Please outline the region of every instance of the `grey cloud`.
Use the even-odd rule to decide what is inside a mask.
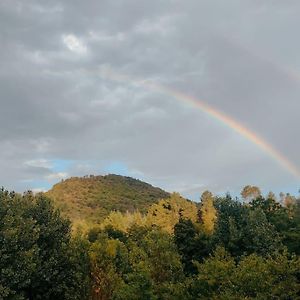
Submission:
[[[75,162],[66,172],[71,175],[81,175],[104,172],[106,163],[120,161],[141,178],[170,190],[180,190],[186,195],[194,197],[207,188],[219,193],[231,190],[235,192],[248,183],[260,185],[265,189],[284,189],[288,187],[296,191],[298,181],[265,153],[239,135],[200,111],[167,95],[139,85],[133,80],[119,80],[100,73],[107,68],[130,77],[164,85],[200,99],[231,116],[266,139],[300,168],[299,147],[297,136],[299,126],[300,92],[298,71],[300,67],[299,51],[300,45],[297,36],[299,4],[294,1],[264,1],[180,1],[174,0],[153,2],[136,0],[124,1],[13,1],[1,1],[0,8],[0,136],[2,143],[0,151],[0,182],[7,186],[19,190],[26,188],[26,179],[36,181],[56,177],[52,169],[26,166],[25,162],[36,159],[69,159]],[[73,51],[66,43],[65,36],[71,36],[87,51]]]

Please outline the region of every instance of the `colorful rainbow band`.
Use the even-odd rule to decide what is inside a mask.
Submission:
[[[224,113],[219,111],[210,105],[198,99],[171,88],[154,83],[144,80],[138,80],[123,74],[117,73],[110,69],[105,69],[105,71],[101,73],[102,77],[110,79],[110,80],[135,84],[148,89],[171,96],[180,101],[190,104],[210,116],[216,119],[248,140],[257,146],[265,152],[270,156],[285,169],[294,176],[298,179],[300,179],[300,172],[294,165],[291,161],[278,151],[270,144],[257,134],[243,126],[238,122],[229,116]]]

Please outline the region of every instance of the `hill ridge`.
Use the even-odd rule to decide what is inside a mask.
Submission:
[[[60,209],[63,215],[67,216],[74,223],[84,220],[88,223],[99,223],[113,210],[117,210],[122,212],[138,210],[144,214],[152,204],[156,203],[161,199],[170,197],[169,193],[144,181],[127,176],[112,174],[106,175],[88,175],[81,177],[70,177],[54,185],[45,195],[52,199],[56,207]]]

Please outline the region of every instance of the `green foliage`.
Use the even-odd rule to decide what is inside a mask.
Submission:
[[[66,278],[67,282],[67,289],[65,295],[65,299],[76,300],[81,300],[88,299],[91,291],[91,282],[90,278],[91,268],[91,264],[89,254],[90,243],[83,237],[78,235],[72,238],[69,245],[67,253],[67,258],[69,261],[68,269],[67,270],[69,273]]]
[[[114,263],[115,271],[119,279],[118,284],[112,293],[111,299],[291,299],[297,299],[299,295],[299,257],[292,255],[285,250],[281,242],[286,233],[280,229],[287,230],[293,224],[299,224],[299,207],[295,206],[288,211],[279,204],[262,198],[247,204],[232,200],[228,194],[225,198],[218,198],[214,200],[213,204],[217,212],[217,219],[214,232],[209,234],[204,228],[201,218],[197,220],[184,217],[180,208],[173,210],[180,215],[178,222],[174,227],[174,231],[161,229],[173,226],[172,209],[172,199],[162,201],[148,211],[155,214],[156,220],[162,220],[161,223],[156,222],[151,226],[139,226],[135,223],[125,231],[120,231],[111,227],[103,229],[101,233],[98,232],[98,237],[105,237],[122,243],[126,250],[119,257],[118,263]],[[275,221],[282,213],[286,213],[290,217]]]
[[[300,262],[299,258],[289,256],[287,252],[279,253],[264,258],[255,254],[244,257],[238,263],[226,252],[224,248],[217,248],[213,255],[202,264],[196,263],[199,273],[194,282],[192,293],[199,299],[293,299],[298,299],[300,288],[298,277],[299,273]]]
[[[139,270],[128,274],[124,276],[125,278],[123,284],[116,290],[114,292],[112,299],[117,300],[125,300],[130,299],[135,300],[139,300],[143,299],[148,300],[152,300],[157,299],[154,294],[152,288],[152,282],[149,273]]]
[[[185,272],[190,273],[190,274],[195,273],[196,269],[192,261],[193,261],[198,250],[195,240],[197,233],[196,229],[192,221],[188,220],[180,219],[178,223],[175,225],[174,232],[174,240],[176,244],[178,251],[181,255],[184,268]]]
[[[147,263],[150,270],[151,277],[156,284],[175,281],[182,277],[182,267],[180,257],[176,251],[176,247],[171,236],[168,234],[159,230],[151,230],[145,237],[143,243],[143,248],[147,255]]]
[[[90,250],[91,270],[92,292],[92,299],[99,299],[103,300],[107,299],[111,299],[114,292],[122,283],[122,278],[117,269],[116,263],[117,250],[121,243],[115,240],[103,239],[97,241],[91,246]]]
[[[288,208],[282,206],[272,198],[265,199],[261,197],[254,199],[250,204],[251,209],[259,209],[264,212],[269,223],[273,225],[281,238],[284,245],[287,246],[290,251],[295,253],[299,255],[300,253],[300,203],[297,199],[294,204],[289,206]]]
[[[194,288],[197,292],[197,296],[201,299],[206,299],[218,295],[223,290],[231,287],[231,278],[234,273],[235,269],[235,262],[233,258],[226,252],[224,248],[217,248],[213,256],[205,260],[203,264],[196,262],[195,263],[198,270],[198,275],[194,283]]]
[[[30,207],[30,203],[27,199],[13,193],[10,193],[2,189],[0,192],[0,272],[0,299],[25,299],[25,290],[31,283],[36,270],[36,263],[39,253],[37,242],[39,238],[39,230],[34,219],[26,217],[26,213]]]
[[[188,274],[192,274],[196,273],[196,268],[193,262],[196,261],[201,261],[210,254],[211,246],[211,237],[201,230],[201,227],[193,223],[190,219],[182,219],[176,224],[174,232],[174,240],[176,244],[179,253],[181,257],[185,272]]]
[[[286,227],[282,232],[283,240],[284,244],[288,247],[289,251],[294,253],[298,255],[300,255],[300,201],[298,198],[294,205],[290,208],[290,213],[289,226]]]
[[[215,203],[218,214],[218,219],[216,229],[214,236],[214,243],[218,245],[222,245],[233,255],[238,257],[246,254],[257,253],[263,255],[282,247],[281,240],[274,226],[269,222],[263,210],[258,208],[252,209],[247,205],[244,205],[237,201],[232,200],[230,196],[225,197],[227,198],[218,198]]]
[[[283,206],[275,200],[275,196],[271,194],[266,199],[260,196],[247,203],[234,200],[228,195],[223,198],[215,198],[208,192],[204,193],[198,212],[196,204],[175,194],[150,206],[147,213],[136,210],[123,212],[114,210],[107,215],[105,219],[100,218],[94,225],[72,234],[70,222],[60,216],[59,211],[53,208],[51,201],[41,194],[35,196],[29,192],[23,195],[8,192],[2,189],[0,193],[0,299],[17,300],[59,299],[64,300],[104,300],[147,299],[151,300],[234,299],[300,299],[300,202],[296,199],[291,200],[288,206]],[[108,177],[113,181],[121,179]],[[90,180],[99,180],[96,178],[84,178]]]
[[[80,252],[78,248],[72,248],[73,244],[70,238],[70,226],[69,222],[61,218],[58,211],[54,210],[49,200],[42,195],[34,196],[30,193],[27,193],[22,196],[2,190],[0,192],[0,213],[1,217],[0,222],[0,267],[1,271],[0,282],[1,299],[83,299],[87,294],[82,292],[88,284],[88,264],[86,259],[82,261],[77,261],[76,257],[84,258],[86,251]],[[73,291],[71,296],[69,291]],[[78,289],[79,285],[82,289]]]
[[[242,231],[243,238],[245,247],[245,251],[247,254],[252,253],[256,253],[260,255],[265,255],[265,254],[274,252],[282,247],[280,238],[273,225],[269,223],[264,212],[261,210],[258,209],[250,211],[247,216],[246,224]]]
[[[172,237],[167,233],[157,228],[136,227],[132,228],[122,243],[120,240],[108,235],[106,231],[98,234],[98,238],[92,246],[90,252],[92,264],[93,299],[167,299],[165,295],[173,295],[179,298],[184,294],[181,282],[184,277],[181,261]]]

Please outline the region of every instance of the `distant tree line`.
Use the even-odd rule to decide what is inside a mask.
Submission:
[[[30,191],[22,195],[0,189],[0,299],[33,299],[116,300],[200,299],[300,299],[300,200],[287,194],[278,201],[272,192],[264,198],[257,187],[246,186],[241,193],[243,200],[233,199],[229,194],[224,197],[216,197],[207,191],[203,193],[199,204],[184,199],[179,194],[175,194],[152,205],[145,215],[139,212],[123,213],[116,211],[111,212],[101,224],[84,230],[72,231],[71,223],[60,215],[59,211],[53,207],[52,202],[42,194],[33,195]]]

